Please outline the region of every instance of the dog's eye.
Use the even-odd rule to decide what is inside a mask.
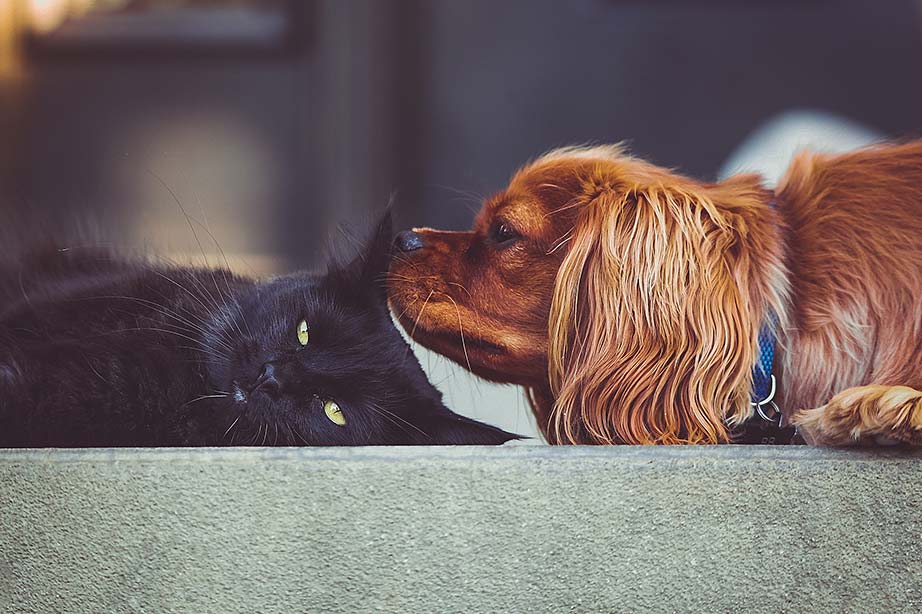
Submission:
[[[521,237],[520,233],[517,231],[506,222],[499,221],[493,224],[492,234],[494,241],[499,244],[505,245]]]

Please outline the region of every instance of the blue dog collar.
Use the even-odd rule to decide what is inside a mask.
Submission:
[[[766,420],[773,420],[774,418],[769,418],[765,411],[773,406],[780,418],[780,412],[774,402],[777,382],[772,372],[775,352],[775,337],[771,323],[765,323],[761,328],[758,336],[759,352],[759,359],[752,372],[752,382],[751,403],[762,418]]]
[[[777,392],[777,380],[773,372],[776,338],[774,333],[775,319],[771,317],[760,329],[758,338],[759,350],[758,360],[752,371],[752,380],[751,405],[754,409],[753,416],[733,431],[731,437],[733,443],[770,445],[776,444],[804,443],[793,426],[784,424],[782,412],[774,400]]]
[[[777,379],[773,373],[776,339],[775,332],[778,322],[776,314],[769,312],[759,331],[758,338],[759,354],[751,374],[752,382],[750,405],[754,408],[754,415],[733,432],[731,440],[735,443],[766,444],[780,444],[803,443],[795,427],[783,424],[783,413],[774,400],[777,392]],[[773,209],[778,205],[773,199],[769,204]]]

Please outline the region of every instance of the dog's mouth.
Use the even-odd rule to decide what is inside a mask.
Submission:
[[[541,356],[541,333],[531,333],[535,340],[531,344],[521,330],[474,310],[455,297],[446,300],[442,295],[449,296],[446,292],[427,289],[424,294],[418,287],[409,289],[391,286],[390,305],[397,320],[411,338],[427,348],[444,356],[479,376],[491,381],[527,385],[546,376],[546,359]],[[484,337],[483,331],[492,333]]]
[[[416,335],[440,339],[447,343],[457,345],[462,343],[462,348],[482,350],[490,354],[498,355],[507,353],[506,348],[502,345],[469,335],[467,332],[461,333],[460,329],[448,330],[443,329],[439,330],[425,328],[421,330],[417,328]]]
[[[425,315],[404,313],[397,318],[399,322],[413,339],[441,353],[452,356],[456,353],[455,349],[480,350],[488,354],[497,355],[505,354],[507,350],[503,345],[475,336],[455,322],[450,326],[443,326],[425,317]]]
[[[455,328],[437,328],[420,324],[413,330],[414,322],[412,318],[402,318],[401,323],[414,340],[426,347],[446,357],[477,375],[491,381],[508,382],[508,370],[502,367],[510,358],[509,349],[500,344],[472,336],[465,329],[463,337],[456,324]]]
[[[476,372],[480,366],[485,367],[497,359],[508,354],[508,350],[503,344],[480,337],[462,323],[458,305],[445,301],[429,300],[427,306],[417,309],[401,309],[399,300],[392,299],[392,306],[401,325],[414,340],[431,349]]]

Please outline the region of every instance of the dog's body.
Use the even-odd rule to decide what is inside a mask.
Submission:
[[[840,445],[881,436],[922,444],[922,143],[881,146],[837,156],[800,154],[775,192],[763,188],[757,175],[741,175],[717,184],[704,184],[625,155],[618,147],[568,148],[551,152],[518,172],[504,191],[486,201],[472,232],[451,233],[422,229],[397,241],[403,252],[391,267],[390,298],[403,325],[421,342],[490,379],[527,386],[542,430],[553,443],[718,443],[730,440],[730,428],[751,416],[752,369],[757,360],[759,328],[773,322],[777,337],[778,398],[786,418],[797,421],[810,441]]]

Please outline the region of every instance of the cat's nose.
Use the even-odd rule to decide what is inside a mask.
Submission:
[[[276,399],[281,394],[281,384],[276,376],[276,367],[271,363],[266,363],[263,367],[261,372],[253,387],[253,391],[261,391]]]
[[[423,241],[419,234],[411,230],[406,230],[397,234],[394,243],[396,249],[402,252],[410,252],[423,248]]]

